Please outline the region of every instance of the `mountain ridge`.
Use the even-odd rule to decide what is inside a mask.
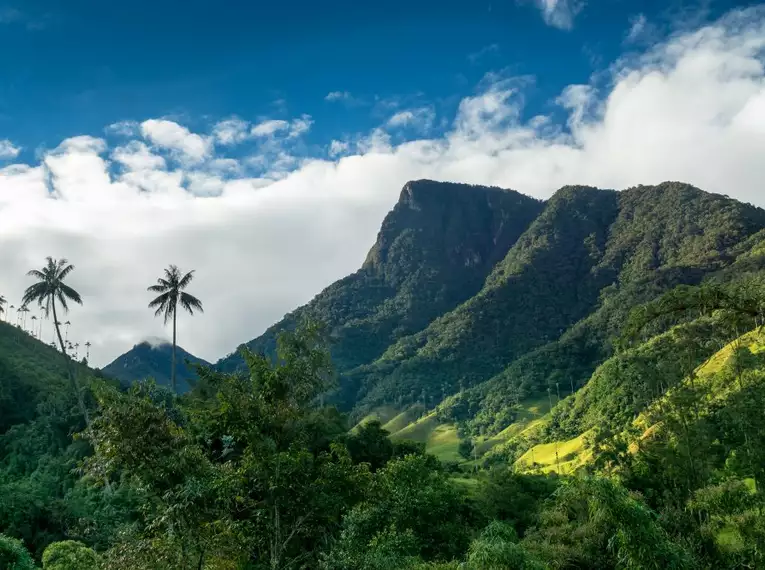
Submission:
[[[334,283],[246,345],[254,351],[270,353],[279,330],[290,330],[306,317],[329,323],[334,354],[342,380],[335,402],[359,419],[377,407],[391,405],[400,411],[417,402],[430,410],[448,397],[490,381],[503,389],[520,382],[527,394],[544,389],[566,370],[563,365],[549,366],[549,360],[579,367],[572,385],[579,387],[610,353],[609,339],[627,309],[678,284],[693,284],[733,262],[737,245],[765,227],[765,210],[678,182],[642,185],[619,191],[569,185],[557,190],[548,201],[526,201],[513,191],[421,180],[406,183],[360,270]],[[497,228],[509,222],[509,215],[476,205],[497,196],[516,199],[512,205],[521,211],[505,239],[496,239]],[[495,247],[481,250],[479,270],[470,274],[472,249],[459,246],[465,240]],[[229,356],[216,365],[233,372],[238,358]],[[439,287],[461,293],[438,298]],[[473,209],[461,217],[454,212],[467,207]],[[358,304],[342,305],[349,299],[360,300]],[[391,321],[407,324],[393,329]]]

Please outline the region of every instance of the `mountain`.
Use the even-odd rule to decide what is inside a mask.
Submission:
[[[328,325],[333,340],[332,357],[339,370],[345,371],[374,360],[400,338],[420,331],[434,319],[470,298],[480,290],[486,277],[542,210],[543,203],[514,191],[497,188],[418,180],[405,185],[395,206],[385,219],[377,239],[361,268],[353,274],[329,286],[306,305],[295,310],[246,346],[256,352],[272,352],[279,331],[294,329],[296,324],[306,319],[316,319]],[[231,354],[216,365],[224,371],[233,371],[244,364],[238,354]]]
[[[502,431],[512,420],[512,406],[523,399],[545,394],[550,386],[575,392],[614,350],[610,343],[630,309],[677,285],[695,284],[732,266],[752,236],[765,228],[765,211],[676,181],[615,191],[582,186],[564,186],[544,203],[511,191],[419,180],[405,185],[397,204],[387,217],[365,263],[358,272],[331,285],[307,305],[296,310],[246,346],[256,351],[271,352],[277,332],[293,328],[301,319],[312,318],[328,323],[334,342],[333,355],[342,375],[338,401],[358,419],[385,408],[387,418],[416,404],[426,410],[438,407],[439,417],[480,433]],[[226,371],[239,366],[235,355],[218,363]]]
[[[103,373],[115,378],[124,384],[128,384],[137,380],[152,378],[160,385],[169,387],[171,383],[170,373],[172,366],[172,345],[166,342],[155,342],[145,341],[136,345],[129,351],[119,357],[102,369]],[[192,365],[197,365],[211,366],[211,364],[187,352],[180,347],[176,347],[176,377],[179,393],[189,392],[197,377]]]

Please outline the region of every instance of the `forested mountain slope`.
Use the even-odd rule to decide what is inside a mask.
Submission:
[[[547,203],[543,212],[490,274],[481,292],[416,335],[402,338],[371,366],[361,367],[349,375],[356,391],[352,400],[361,411],[393,401],[401,406],[418,401],[430,407],[444,397],[501,373],[495,384],[521,387],[519,398],[545,389],[552,378],[573,373],[573,377],[564,379],[563,386],[579,386],[610,351],[608,343],[629,309],[680,283],[698,283],[703,277],[732,263],[744,241],[765,226],[765,211],[679,183],[666,183],[653,187],[642,186],[618,192],[579,187],[562,188]]]
[[[327,325],[333,338],[332,355],[337,368],[343,371],[374,360],[399,338],[419,331],[437,317],[470,298],[480,290],[486,277],[541,211],[543,203],[514,191],[487,187],[419,180],[410,182],[404,186],[397,204],[384,220],[377,239],[360,270],[328,287],[306,305],[295,310],[246,346],[257,352],[273,352],[276,337],[280,331],[294,329],[295,325],[305,319],[317,320]],[[218,368],[229,372],[244,365],[237,353],[219,361]]]
[[[37,340],[19,328],[0,321],[0,435],[4,433],[10,426],[33,420],[39,413],[39,406],[49,399],[52,394],[68,392],[69,388],[64,357],[61,352],[50,346]],[[75,364],[75,369],[79,374],[92,373],[85,365]]]
[[[551,385],[568,392],[578,389],[613,351],[610,343],[630,309],[679,284],[694,284],[723,271],[751,248],[756,234],[765,228],[765,211],[676,181],[615,191],[578,186],[563,187],[544,204],[511,191],[423,181],[406,184],[398,204],[388,216],[364,265],[358,272],[334,284],[246,346],[258,352],[271,352],[278,331],[291,329],[304,319],[326,322],[333,338],[333,357],[342,377],[336,401],[359,418],[384,407],[386,419],[416,403],[429,410],[445,400],[438,413],[442,419],[459,422],[470,432],[493,433],[512,423],[514,403],[544,393]],[[242,364],[237,354],[218,362],[219,369],[231,371]]]

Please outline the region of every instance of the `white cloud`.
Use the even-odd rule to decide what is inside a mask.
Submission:
[[[272,120],[274,119],[264,121],[252,127],[251,132],[252,136],[259,137],[269,137],[280,131],[283,131],[289,129],[290,125],[288,121],[282,120]]]
[[[435,113],[432,107],[421,107],[419,108],[411,109],[400,111],[391,116],[386,123],[388,127],[392,128],[413,127],[425,131],[430,128],[435,118]]]
[[[353,100],[353,96],[347,91],[332,91],[325,96],[325,100],[330,102],[343,101],[349,101]]]
[[[300,137],[309,131],[314,121],[313,120],[310,115],[304,114],[298,118],[293,120],[290,125],[289,138],[298,138]]]
[[[345,141],[336,140],[332,140],[329,147],[328,154],[330,157],[334,158],[346,153],[350,147],[349,143]]]
[[[179,316],[179,345],[208,360],[214,360],[254,336],[327,285],[359,268],[381,225],[407,179],[430,178],[509,187],[544,198],[562,185],[580,183],[615,189],[677,179],[765,207],[765,173],[765,7],[733,14],[702,30],[675,36],[644,56],[616,63],[612,85],[604,91],[587,84],[569,86],[556,101],[568,118],[567,127],[549,115],[523,119],[523,83],[491,78],[473,96],[463,99],[446,135],[394,144],[383,130],[346,137],[333,148],[343,156],[332,161],[309,158],[279,147],[260,164],[265,171],[257,177],[246,174],[246,165],[236,171],[233,159],[210,152],[210,160],[169,171],[158,165],[116,173],[104,157],[107,151],[116,162],[118,153],[99,138],[81,137],[66,140],[37,164],[17,164],[0,169],[0,287],[9,302],[18,301],[29,282],[24,273],[50,255],[67,257],[77,266],[69,281],[83,295],[85,306],[72,308],[70,338],[94,343],[91,361],[101,366],[148,336],[167,337],[167,330],[146,306],[151,297],[145,291],[169,262],[198,272],[190,291],[203,299],[205,312],[194,317]],[[128,144],[127,161],[144,154],[140,146]],[[50,327],[46,322],[43,340],[50,341]],[[286,140],[290,127],[278,131]]]
[[[0,160],[7,159],[11,159],[16,158],[19,154],[21,149],[13,144],[10,140],[6,139],[0,141]]]
[[[125,120],[109,125],[104,129],[107,134],[117,135],[118,136],[129,137],[138,135],[140,131],[140,125],[135,121]]]
[[[584,0],[533,0],[534,3],[541,12],[545,23],[554,27],[565,30],[573,29],[574,19],[585,6]]]
[[[233,145],[244,141],[250,136],[249,129],[249,123],[241,119],[234,117],[217,123],[214,127],[213,134],[215,141],[222,145]]]
[[[192,133],[186,128],[172,121],[151,119],[140,124],[142,135],[156,146],[176,152],[181,160],[187,160],[193,162],[200,162],[210,154],[210,140],[197,134]]]
[[[118,147],[111,153],[111,158],[125,167],[126,169],[134,171],[147,170],[163,170],[166,166],[166,162],[164,158],[152,153],[145,143],[133,140],[126,145]]]
[[[647,17],[642,13],[638,15],[631,18],[631,25],[626,37],[625,41],[629,43],[633,42],[640,38],[646,29],[647,23]]]

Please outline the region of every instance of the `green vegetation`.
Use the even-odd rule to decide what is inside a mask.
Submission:
[[[645,569],[754,569],[765,565],[765,329],[765,212],[676,182],[615,192],[567,186],[544,205],[509,191],[420,182],[407,185],[361,271],[332,286],[238,353],[214,366],[199,366],[191,389],[179,394],[173,354],[140,356],[141,376],[158,367],[171,369],[169,387],[150,380],[118,383],[71,359],[57,321],[58,350],[39,342],[33,318],[31,335],[25,331],[26,304],[17,309],[18,325],[0,324],[0,567],[27,569],[366,570]],[[63,282],[73,267],[50,259],[25,298],[53,311],[81,298]],[[182,290],[192,278],[171,266],[156,286],[153,306],[168,320],[181,307],[198,310],[202,304]]]
[[[331,332],[333,361],[341,372],[376,360],[396,340],[422,330],[433,320],[476,294],[496,263],[500,261],[542,209],[544,203],[513,191],[476,186],[419,180],[410,182],[403,188],[399,201],[383,222],[377,240],[360,270],[328,287],[307,305],[295,310],[261,336],[245,345],[252,351],[272,354],[279,331],[292,330],[303,320],[324,322]],[[221,370],[231,372],[244,364],[239,354],[232,354],[217,364]],[[356,401],[356,386],[344,383],[339,396],[351,407]],[[393,397],[393,405],[402,408]]]

